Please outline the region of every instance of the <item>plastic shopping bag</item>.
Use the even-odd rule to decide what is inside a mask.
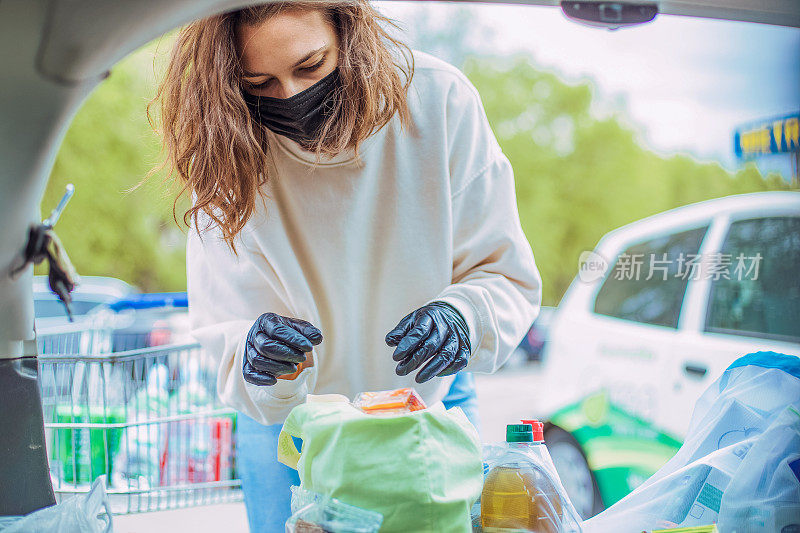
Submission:
[[[311,396],[308,402],[293,409],[284,424],[279,441],[278,457],[281,462],[298,470],[302,488],[335,498],[344,503],[379,513],[384,516],[381,532],[397,531],[425,533],[466,532],[471,531],[470,508],[480,493],[483,479],[480,442],[477,432],[460,409],[454,408],[446,411],[440,404],[431,408],[401,415],[376,417],[353,407],[345,397],[320,398]],[[302,438],[302,453],[298,452],[291,437]]]
[[[0,522],[0,533],[21,533],[26,532],[49,533],[111,533],[113,529],[110,507],[105,489],[105,476],[100,476],[95,481],[87,494],[74,496],[58,504],[38,510],[17,519],[9,524],[10,520]]]
[[[800,358],[771,352],[759,352],[739,358],[705,392],[696,404],[685,442],[675,456],[641,486],[605,511],[584,523],[584,532],[635,531],[716,524],[723,533],[779,532],[800,531]]]
[[[286,533],[300,533],[304,531],[328,531],[338,533],[377,533],[380,528],[383,518],[379,513],[358,508],[344,503],[337,500],[293,485],[292,490],[291,506],[292,514],[286,523]]]

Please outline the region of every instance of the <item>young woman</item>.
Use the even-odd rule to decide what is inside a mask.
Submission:
[[[411,51],[384,31],[387,20],[365,1],[293,3],[253,6],[198,21],[181,30],[157,98],[161,102],[162,134],[169,161],[193,199],[184,221],[190,226],[187,247],[189,310],[194,335],[219,363],[217,387],[222,401],[238,410],[238,463],[252,530],[280,532],[289,513],[289,488],[297,476],[275,461],[277,433],[288,412],[309,394],[338,393],[352,397],[359,392],[414,386],[428,404],[460,405],[476,423],[474,384],[468,371],[493,372],[507,359],[537,314],[540,298],[540,280],[530,247],[519,225],[512,169],[491,131],[476,90],[459,70],[426,54]]]

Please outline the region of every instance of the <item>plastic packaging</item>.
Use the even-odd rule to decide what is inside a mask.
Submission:
[[[95,480],[87,494],[76,495],[58,504],[35,511],[22,517],[6,517],[0,524],[0,532],[5,533],[22,533],[26,532],[49,533],[109,533],[113,531],[113,527],[108,497],[105,489],[106,477],[101,475]]]
[[[484,446],[484,465],[485,479],[480,501],[480,529],[486,532],[509,531],[528,531],[540,533],[556,533],[580,531],[580,520],[559,479],[542,437],[540,423],[531,420],[534,424],[508,425],[506,443]],[[537,426],[535,441],[532,425]]]
[[[171,421],[167,425],[167,434],[160,453],[160,485],[180,483],[196,483],[226,480],[231,478],[229,457],[232,449],[232,419],[224,417],[195,417]],[[201,369],[198,360],[191,360],[185,369],[181,369],[181,382],[177,389],[170,397],[170,402],[177,407],[178,415],[188,415],[198,412],[211,402],[212,393],[206,389],[201,374]]]
[[[703,526],[714,523],[725,533],[800,531],[800,358],[769,352],[760,352],[738,359],[707,389],[696,404],[684,444],[672,459],[636,490],[609,508],[584,523],[584,532],[637,531],[679,527]]]
[[[363,392],[358,395],[353,403],[355,407],[368,414],[382,415],[405,414],[416,411],[426,409],[425,403],[413,388],[403,388],[389,391]]]
[[[159,485],[163,477],[162,457],[167,438],[166,424],[132,424],[125,430],[117,461],[121,468],[115,469],[115,483],[145,489]],[[151,368],[147,376],[146,387],[136,392],[131,401],[132,411],[138,414],[130,422],[136,422],[164,416],[169,412],[169,371],[166,365],[159,363]]]
[[[171,382],[167,367],[162,364],[155,365],[147,378],[147,386],[135,393],[131,411],[138,413],[138,419],[134,417],[132,422],[160,418],[163,422],[148,424],[132,424],[124,431],[122,444],[114,462],[114,480],[116,485],[145,489],[176,484],[224,481],[232,478],[233,419],[229,416],[197,416],[212,400],[213,394],[206,388],[199,362],[190,360],[186,368],[182,368],[173,391],[169,391]]]
[[[384,517],[379,513],[362,509],[323,495],[294,486],[292,492],[291,508],[293,513],[286,523],[286,533],[378,533]]]
[[[354,407],[347,398],[329,395],[322,401],[312,396],[291,411],[284,424],[278,441],[278,461],[297,470],[302,487],[364,509],[381,513],[384,518],[381,532],[448,533],[467,533],[471,531],[470,508],[479,495],[483,482],[480,441],[476,430],[458,406],[446,411],[440,402],[422,411],[390,416],[375,416],[367,414]],[[292,437],[302,439],[302,449],[298,450]]]

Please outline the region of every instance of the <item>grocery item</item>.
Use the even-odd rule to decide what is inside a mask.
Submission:
[[[309,368],[314,366],[314,358],[312,352],[305,353],[306,360],[297,364],[297,370],[294,372],[289,374],[277,375],[275,378],[285,380],[293,380],[297,378],[304,369]]]
[[[471,529],[469,512],[482,487],[481,449],[478,433],[459,408],[445,409],[440,403],[424,410],[390,416],[374,416],[357,409],[344,397],[328,396],[323,402],[311,398],[291,411],[282,429],[278,445],[278,460],[297,470],[302,487],[360,508],[380,513],[384,518],[380,532],[449,533],[468,533]],[[296,449],[292,436],[302,439],[302,453]]]
[[[292,486],[292,516],[286,521],[286,533],[377,533],[383,520],[383,516],[379,513],[365,510],[315,492]]]
[[[295,380],[304,369],[313,366],[313,358],[311,354],[313,347],[322,341],[322,334],[317,328],[305,320],[282,316],[271,312],[260,314],[247,333],[242,369],[243,377],[248,383],[259,386],[271,386],[277,383],[276,379]],[[298,351],[293,353],[286,352],[287,346]],[[285,373],[295,367],[295,372]]]
[[[180,483],[200,483],[231,479],[232,431],[233,423],[230,417],[214,417],[173,421],[168,424],[166,439],[161,453],[159,485],[169,485]]]
[[[151,419],[168,416],[170,407],[169,386],[169,370],[165,364],[159,362],[148,369],[145,386],[138,390],[128,404],[130,412],[135,413],[129,426],[125,429],[118,459],[120,467],[115,473],[115,478],[129,486],[137,486],[143,489],[159,485],[163,479],[164,453],[167,437],[167,425],[163,423],[144,423]]]
[[[76,362],[68,392],[64,389],[50,409],[45,410],[51,426],[48,430],[48,448],[50,452],[50,470],[59,480],[67,483],[89,485],[99,476],[105,474],[113,481],[113,474],[120,466],[117,457],[123,440],[125,423],[129,420],[129,414],[123,405],[124,376],[118,367],[91,365]]]
[[[358,395],[353,403],[355,407],[366,413],[376,415],[384,415],[405,414],[416,411],[425,409],[426,405],[413,388],[402,388],[389,391],[363,392]]]
[[[125,421],[125,413],[123,408],[104,409],[72,404],[56,405],[53,422],[68,425],[97,425],[98,429],[63,427],[54,431],[50,445],[52,466],[60,479],[68,483],[89,484],[102,474],[108,475],[119,466],[116,462],[124,430],[117,428],[104,428],[106,424],[123,425]]]
[[[482,494],[482,525],[485,531],[496,528],[522,529],[549,533],[558,531],[557,524],[562,511],[561,501],[553,484],[541,468],[525,463],[495,467],[487,476]]]
[[[146,386],[135,393],[129,405],[136,416],[125,430],[116,460],[113,479],[118,483],[143,488],[189,483],[224,481],[232,478],[233,418],[228,415],[200,417],[214,397],[206,388],[198,363],[190,361],[180,372],[176,388],[170,393],[170,378],[166,366],[160,364],[152,366],[147,377]],[[161,419],[157,422],[145,423],[153,419]]]
[[[171,409],[176,410],[179,415],[196,415],[191,417],[166,422],[166,437],[162,445],[159,472],[159,484],[170,485],[178,483],[197,483],[219,481],[231,478],[232,431],[233,423],[231,418],[223,416],[205,418],[195,416],[200,412],[212,401],[213,395],[206,387],[202,378],[200,364],[195,360],[191,360],[181,371],[180,377],[181,383],[169,399]]]
[[[287,525],[287,533],[327,533],[327,531],[322,527],[316,524],[299,519],[294,523],[294,527]]]
[[[583,524],[584,531],[603,533],[607,531],[649,531],[667,528],[685,528],[716,523],[719,530],[726,532],[779,532],[800,531],[800,439],[800,359],[794,356],[769,352],[757,352],[738,359],[708,388],[696,403],[685,441],[673,458],[629,495]]]
[[[566,531],[580,531],[579,519],[561,484],[543,441],[541,422],[531,420],[529,424],[512,424],[507,426],[506,442],[499,445],[490,445],[485,448],[485,479],[480,501],[480,526],[484,532],[514,531],[530,531],[540,533],[560,533]],[[534,435],[533,426],[537,428]]]

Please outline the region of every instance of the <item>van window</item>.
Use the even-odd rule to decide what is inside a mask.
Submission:
[[[726,261],[730,261],[729,275],[712,282],[706,325],[706,331],[750,336],[795,342],[800,341],[800,257],[800,218],[787,216],[741,220],[732,223],[720,255]]]
[[[696,270],[699,263],[698,249],[709,226],[663,236],[632,246],[619,255],[598,293],[594,308],[595,313],[642,323],[676,328],[684,296],[689,279],[696,278]]]

